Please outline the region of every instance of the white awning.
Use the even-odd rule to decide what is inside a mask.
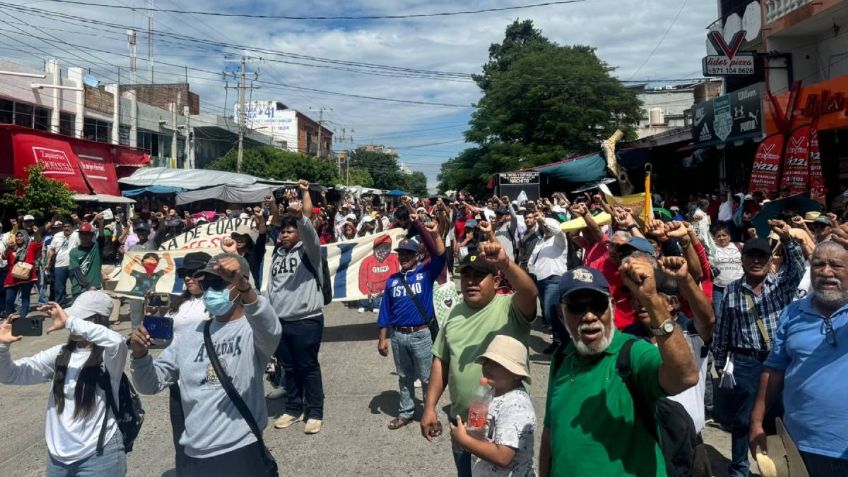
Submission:
[[[193,190],[222,185],[237,186],[248,186],[257,182],[257,178],[246,174],[220,171],[195,169],[175,169],[159,167],[141,168],[137,170],[130,176],[119,179],[118,183],[139,187],[145,187],[153,185],[177,187],[187,190]]]
[[[87,195],[81,194],[74,194],[74,200],[78,202],[93,202],[105,204],[134,204],[136,200],[121,196],[116,196],[104,194]]]

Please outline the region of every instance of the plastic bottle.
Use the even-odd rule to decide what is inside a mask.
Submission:
[[[467,429],[470,431],[482,431],[486,428],[488,413],[488,409],[493,397],[491,388],[487,385],[481,382],[474,393],[474,399],[469,407],[469,411],[467,423]]]

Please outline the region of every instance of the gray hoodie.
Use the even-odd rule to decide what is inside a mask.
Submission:
[[[278,246],[274,251],[267,294],[278,318],[285,321],[295,321],[319,316],[322,312],[324,304],[320,283],[303,262],[303,258],[305,254],[317,274],[322,274],[322,254],[318,234],[308,218],[302,217],[297,223],[301,241],[288,251]]]
[[[186,454],[195,458],[207,458],[226,453],[256,442],[255,437],[222,387],[205,351],[203,336],[204,320],[194,328],[177,335],[171,345],[155,360],[149,355],[132,361],[131,372],[138,391],[144,394],[156,394],[175,383],[179,384],[185,418],[185,429],[179,441],[185,448]],[[260,296],[256,304],[244,305],[246,317],[225,323],[213,320],[210,328],[211,338],[222,366],[249,408],[260,429],[267,425],[267,413],[263,387],[264,368],[279,342],[281,326],[266,298]]]

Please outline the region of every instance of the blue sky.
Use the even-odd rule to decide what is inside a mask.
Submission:
[[[716,19],[718,9],[712,0],[590,0],[580,3],[480,14],[398,20],[304,21],[213,17],[160,12],[154,15],[155,74],[158,82],[184,81],[186,64],[192,90],[200,94],[204,112],[231,115],[234,93],[226,93],[221,75],[227,55],[239,55],[243,50],[175,39],[167,35],[178,34],[215,42],[338,60],[447,72],[476,73],[487,59],[489,45],[502,40],[505,27],[515,19],[532,19],[547,37],[562,44],[586,44],[596,47],[600,57],[614,68],[619,79],[631,80],[700,77],[700,62],[705,53],[706,27]],[[250,55],[264,58],[253,62],[261,77],[252,99],[274,99],[313,116],[309,109],[332,108],[325,116],[331,129],[353,131],[354,144],[378,143],[396,147],[404,164],[427,175],[430,187],[435,185],[440,164],[466,147],[462,134],[480,93],[472,81],[456,79],[386,76],[387,70],[369,68],[368,74],[319,67],[328,63],[247,51]],[[10,16],[0,30],[0,56],[39,67],[46,53],[62,57],[62,65],[89,67],[102,82],[114,81],[119,65],[124,81],[129,75],[125,26],[139,29],[138,74],[147,77],[147,15],[139,12],[38,1],[5,0],[18,5],[81,16],[112,25],[92,24],[5,9]],[[299,16],[384,15],[439,12],[521,5],[535,0],[501,0],[478,2],[400,0],[279,2],[267,0],[190,2],[186,0],[155,0],[155,8]],[[290,86],[396,99],[470,106],[458,107],[411,104],[339,96],[296,89]],[[148,6],[148,0],[90,0],[94,2],[137,7]],[[649,55],[668,29],[668,35],[653,55]],[[85,51],[80,45],[101,51]]]

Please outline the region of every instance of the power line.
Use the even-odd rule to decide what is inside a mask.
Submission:
[[[42,0],[47,2],[76,5],[137,11],[149,11],[166,13],[198,15],[234,18],[242,18],[288,20],[314,20],[318,21],[337,20],[387,20],[455,16],[517,10],[577,3],[581,3],[587,0],[564,0],[512,6],[459,11],[394,15],[335,16],[300,16],[266,15],[243,13],[230,13],[206,11],[198,11],[141,7],[136,7],[69,0]]]
[[[689,0],[684,0],[682,3],[680,8],[667,29],[659,41],[639,67],[630,77],[631,78],[637,75],[648,62],[666,39],[671,30],[678,20]]]

